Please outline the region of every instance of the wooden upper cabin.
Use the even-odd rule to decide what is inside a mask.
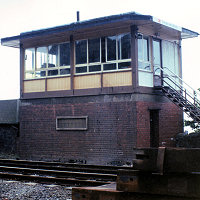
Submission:
[[[21,86],[20,95],[21,99],[81,95],[94,94],[119,93],[143,91],[151,91],[155,84],[162,84],[155,80],[156,75],[162,74],[160,68],[168,68],[177,75],[181,76],[181,40],[187,38],[195,37],[199,34],[189,30],[163,21],[152,16],[132,12],[123,14],[76,22],[71,24],[23,33],[17,36],[9,37],[1,39],[1,45],[20,48],[20,82]]]

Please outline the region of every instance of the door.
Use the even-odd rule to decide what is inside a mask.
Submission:
[[[150,110],[150,147],[159,147],[159,110]]]
[[[154,38],[153,43],[153,57],[154,73],[154,86],[160,86],[162,84],[161,75],[162,73],[160,67],[161,69],[161,41],[159,40],[155,40]]]

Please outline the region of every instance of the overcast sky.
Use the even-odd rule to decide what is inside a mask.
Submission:
[[[166,21],[192,30],[200,33],[200,5],[199,0],[192,0],[188,1],[184,0],[101,0],[97,1],[93,0],[0,0],[0,38],[18,35],[23,32],[71,23],[76,21],[76,11],[80,11],[80,20],[84,20],[116,14],[124,13],[134,11],[143,14],[151,15]],[[19,98],[19,49],[0,46],[0,99],[10,99]],[[200,87],[200,64],[199,60],[200,56],[200,36],[199,38],[183,40],[182,44],[183,78],[189,84],[196,89]]]

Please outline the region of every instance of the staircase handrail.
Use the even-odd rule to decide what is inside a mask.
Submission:
[[[163,72],[165,68],[166,69],[171,73],[183,83],[188,87],[195,93],[192,94],[198,94],[200,97],[200,92],[199,94],[198,90],[196,90],[189,85],[184,81],[183,80],[183,79],[172,71],[168,68],[167,67],[163,67]],[[159,66],[159,68],[160,68],[160,67]],[[161,69],[162,69],[162,68],[161,67]],[[181,85],[182,85],[182,84],[181,83]]]
[[[175,82],[172,80],[170,79],[172,78],[167,77],[168,79],[169,80],[180,89],[181,92],[185,93],[185,96],[187,96],[191,99],[192,99],[194,98],[190,95],[192,94],[187,93],[187,91],[184,91],[183,88],[178,85],[177,86],[177,82]],[[186,97],[185,101],[191,104],[193,104],[194,107],[197,108],[198,108],[198,106],[194,104],[192,103],[194,102],[192,102],[187,98]],[[171,89],[172,87],[174,91],[178,94],[178,92],[180,96],[180,94],[178,91],[174,90],[174,89],[167,81],[163,80]],[[200,106],[199,102],[197,102],[199,105]]]
[[[186,107],[188,106],[192,106],[197,110],[199,111],[198,113],[194,112],[196,111],[190,110],[190,114],[186,112],[186,113],[190,118],[192,113],[193,116],[195,116],[195,118],[193,118],[195,122],[200,123],[200,116],[197,114],[200,114],[199,106],[198,108],[198,106],[194,104],[189,100],[188,99],[187,97],[185,100],[185,102],[181,102],[179,103],[183,105],[182,106]],[[173,88],[167,81],[163,80],[169,87],[170,88],[175,92],[180,95],[184,98],[183,94],[178,92],[178,91]],[[187,91],[183,91],[182,88],[181,88],[172,80],[168,77],[167,76],[168,80],[169,80],[177,86],[182,92],[186,92]],[[191,95],[186,93],[185,95],[188,95],[191,99],[194,97],[189,96]]]
[[[194,98],[196,102],[200,105],[200,102],[198,98],[197,99],[197,94],[200,98],[200,93],[198,92],[196,92],[198,91],[194,89],[184,81],[183,80],[182,78],[181,78],[173,72],[168,68],[166,67],[162,68],[158,66],[157,65],[157,69],[155,70],[159,69],[167,75],[174,79],[174,80],[179,86],[184,88],[186,90],[187,90],[187,94],[191,94],[189,96]],[[184,87],[183,87],[183,83],[191,90],[193,91],[191,93],[189,90]],[[166,69],[171,73],[175,76],[173,76],[168,74],[165,69]],[[178,78],[179,81],[176,80],[175,77]],[[181,83],[179,82],[180,80],[181,82]]]

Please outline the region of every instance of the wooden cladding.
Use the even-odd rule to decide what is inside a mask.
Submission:
[[[74,77],[74,89],[85,89],[96,88],[100,88],[101,86],[101,74],[93,74],[95,75],[90,75],[78,76]]]
[[[71,85],[70,79],[72,78],[68,77],[64,77],[66,78],[59,78],[47,79],[47,91],[55,91],[66,90],[70,90],[70,83]]]
[[[38,80],[24,81],[24,93],[28,93],[39,92],[45,92],[45,81],[43,78],[42,80]]]
[[[32,80],[24,81],[24,93],[42,92],[49,91],[55,91],[70,90],[70,84],[71,78],[69,77],[65,77],[63,78],[58,78],[46,79]]]
[[[103,87],[110,87],[127,86],[131,86],[132,84],[132,73],[129,71],[125,72],[122,72],[108,73],[103,74]]]
[[[68,77],[51,78],[34,80],[30,80],[24,81],[24,93],[44,92],[63,91],[67,91],[72,90],[71,85],[71,83],[73,79],[74,90],[89,89],[105,87],[114,87],[127,86],[131,86],[132,84],[132,71],[130,70],[131,71],[118,72],[100,73],[98,74],[74,76],[74,78]]]

